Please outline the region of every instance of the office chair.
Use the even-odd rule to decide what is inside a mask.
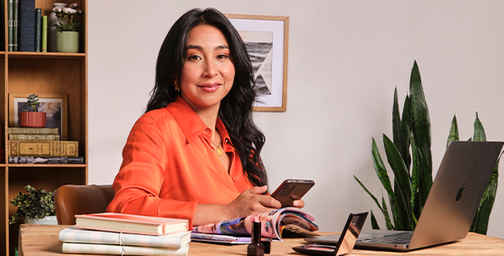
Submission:
[[[55,190],[55,208],[57,219],[59,225],[75,225],[76,221],[74,216],[77,214],[84,214],[105,212],[108,205],[114,196],[114,190],[112,189],[112,185],[64,185]]]

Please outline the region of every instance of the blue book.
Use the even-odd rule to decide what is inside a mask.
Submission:
[[[35,0],[19,0],[19,9],[18,13],[19,21],[19,51],[31,52],[35,52]]]
[[[42,32],[42,19],[41,10],[40,8],[36,8],[35,11],[35,36],[34,40],[35,44],[35,52],[41,52],[41,48]]]

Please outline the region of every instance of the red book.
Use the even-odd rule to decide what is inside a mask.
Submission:
[[[184,231],[188,231],[189,224],[188,220],[182,219],[168,218],[147,216],[127,214],[117,213],[97,213],[95,214],[88,214],[76,215],[76,227],[88,229],[119,232],[153,235],[162,235]]]

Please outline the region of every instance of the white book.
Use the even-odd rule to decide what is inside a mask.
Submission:
[[[188,244],[191,240],[190,236],[191,232],[187,231],[158,236],[156,235],[148,235],[132,234],[116,232],[112,232],[93,230],[81,229],[74,226],[63,229],[59,234],[59,241],[67,243],[87,243],[100,244],[123,245],[145,246],[154,247],[176,248],[180,248]]]

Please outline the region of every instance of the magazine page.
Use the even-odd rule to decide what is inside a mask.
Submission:
[[[284,226],[289,225],[295,225],[305,230],[314,231],[318,230],[318,226],[314,222],[314,217],[310,214],[300,209],[289,207],[261,213],[228,220],[217,223],[198,226],[193,228],[193,232],[204,233],[239,236],[251,236],[252,224],[253,220],[262,222],[262,229],[261,236],[263,237],[281,240],[281,232]]]

